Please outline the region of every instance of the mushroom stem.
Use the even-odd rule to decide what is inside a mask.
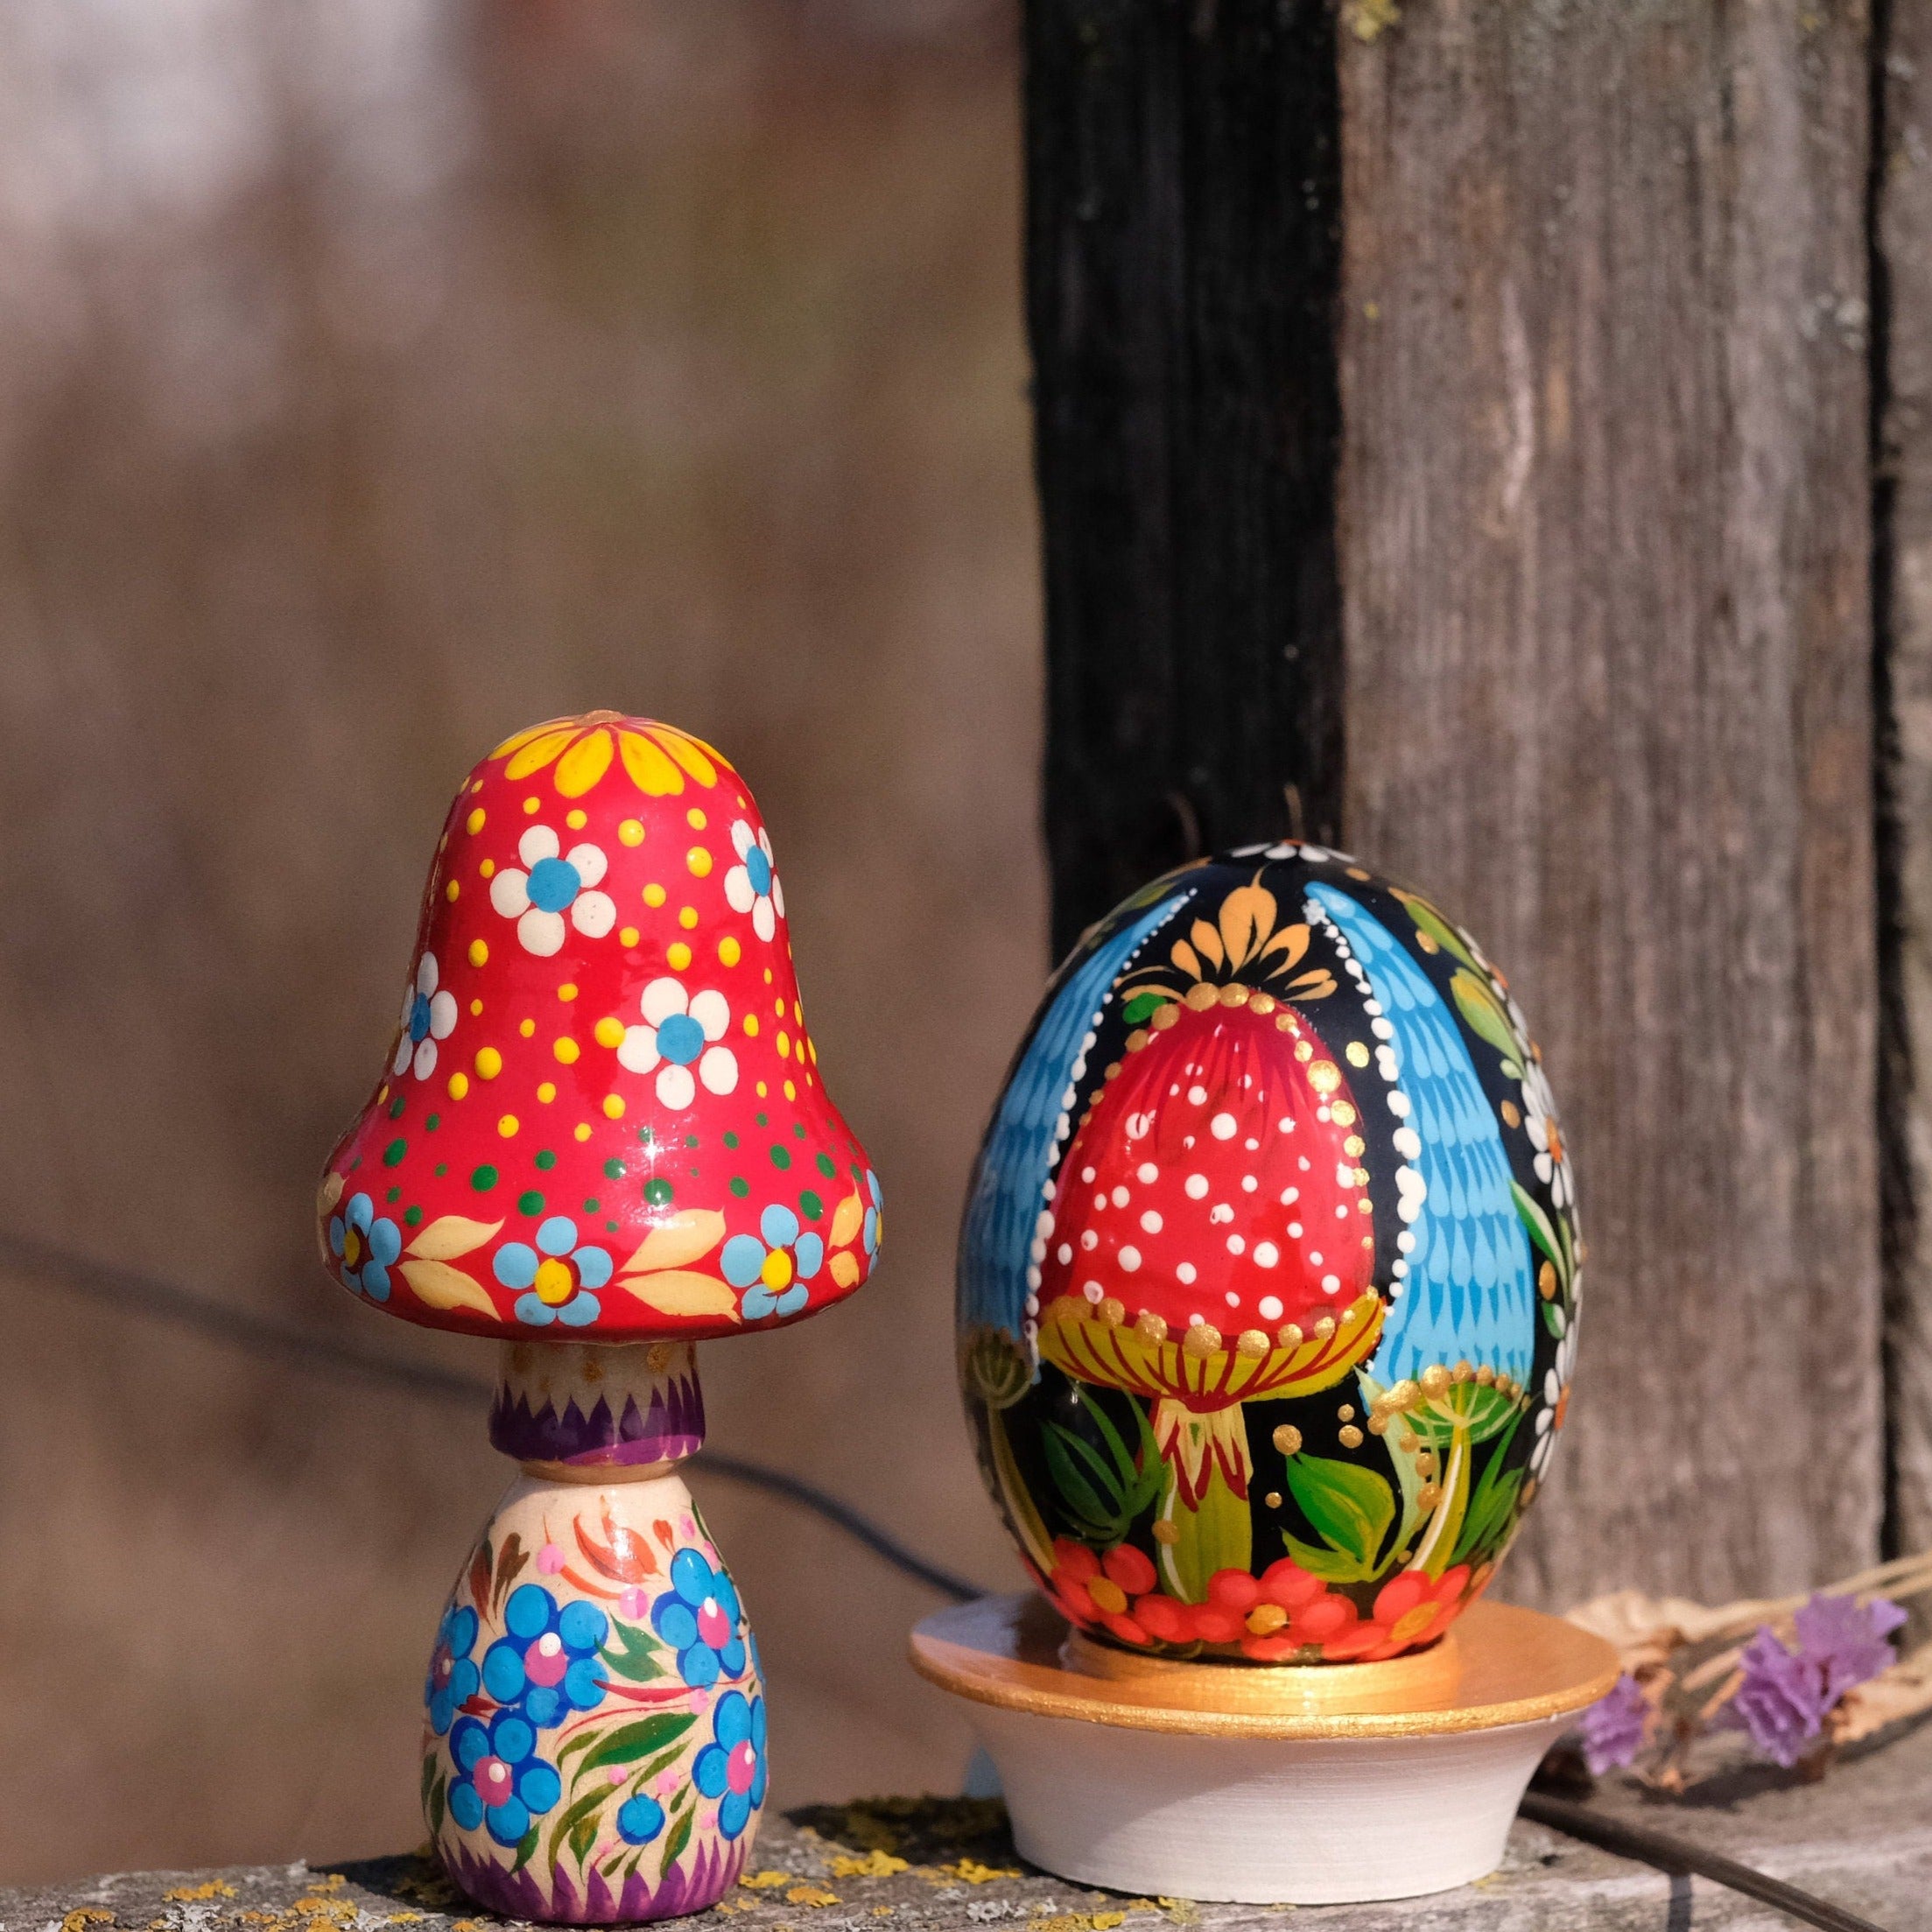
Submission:
[[[703,1444],[704,1413],[692,1345],[519,1341],[504,1347],[489,1428],[493,1444],[521,1465],[469,1556],[445,1609],[428,1674],[422,1795],[432,1841],[453,1882],[476,1901],[505,1916],[558,1923],[638,1921],[702,1910],[731,1890],[749,1853],[766,1788],[762,1685],[738,1591],[683,1479],[681,1465]],[[640,1865],[636,1851],[677,1830],[683,1853]],[[654,1729],[650,1754],[630,1747],[641,1720]]]
[[[1211,1463],[1196,1500],[1191,1501],[1179,1469],[1170,1458],[1168,1481],[1156,1528],[1162,1576],[1170,1592],[1184,1602],[1205,1602],[1209,1580],[1219,1569],[1250,1570],[1254,1543],[1247,1496],[1237,1494],[1219,1465]]]

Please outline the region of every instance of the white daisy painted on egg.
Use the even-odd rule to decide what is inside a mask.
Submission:
[[[437,1064],[439,1042],[449,1036],[457,1023],[458,1008],[453,994],[439,988],[439,970],[434,953],[423,953],[414,980],[405,995],[401,1019],[401,1031],[391,1068],[392,1074],[399,1078],[412,1068],[417,1078],[429,1078]]]
[[[711,1093],[726,1096],[734,1090],[739,1075],[735,1055],[720,1043],[729,1028],[730,1008],[724,994],[712,988],[691,995],[678,979],[666,975],[652,980],[643,990],[641,1005],[644,1024],[627,1027],[615,1057],[627,1070],[642,1074],[657,1069],[655,1087],[659,1104],[679,1111],[692,1105],[699,1082]]]
[[[496,912],[516,922],[518,938],[526,951],[543,958],[559,952],[566,934],[566,921],[585,938],[600,938],[608,933],[615,924],[615,905],[608,895],[594,889],[604,877],[608,862],[601,848],[586,841],[563,854],[559,833],[547,825],[533,825],[526,829],[518,842],[518,854],[528,871],[506,868],[490,881],[490,901]]]
[[[784,910],[782,888],[776,877],[769,839],[762,828],[755,833],[748,822],[741,819],[733,824],[731,840],[741,862],[727,872],[723,883],[727,902],[736,912],[750,914],[755,932],[761,940],[769,941],[774,935],[776,917],[782,917]]]

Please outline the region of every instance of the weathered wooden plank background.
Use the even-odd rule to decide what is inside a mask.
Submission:
[[[1561,1471],[1505,1578],[1511,1593],[1556,1602],[1633,1581],[1716,1598],[1829,1578],[1875,1551],[1886,1495],[1875,1079],[1879,973],[1874,896],[1868,223],[1872,43],[1861,8],[1676,0],[1626,7],[1350,0],[1337,17],[1249,0],[1200,8],[1034,0],[1029,239],[1052,680],[1086,699],[1104,662],[1114,685],[1096,711],[1056,713],[1048,773],[1057,931],[1073,931],[1109,897],[1063,811],[1131,851],[1135,827],[1177,791],[1183,815],[1220,840],[1277,833],[1284,783],[1334,813],[1349,849],[1435,893],[1512,972],[1543,1043],[1579,1164],[1590,1256],[1582,1377]],[[1198,567],[1149,542],[1143,522],[1059,481],[1071,460],[1109,474],[1108,425],[1186,421],[1208,342],[1248,319],[1241,267],[1261,258],[1324,304],[1343,397],[1337,523],[1278,489],[1256,514],[1251,465],[1302,477],[1327,457],[1307,401],[1327,369],[1318,332],[1264,338],[1261,359],[1217,365],[1220,420],[1267,425],[1242,462],[1212,438],[1165,437],[1153,494],[1166,520],[1250,532]],[[1120,760],[1088,795],[1050,780],[1128,748],[1112,720],[1198,677],[1191,611],[1202,568],[1213,573],[1212,608],[1247,612],[1274,664],[1219,720],[1241,757],[1225,780],[1212,732],[1183,717],[1194,762]],[[1226,88],[1227,70],[1261,71],[1289,29],[1339,38],[1340,209],[1322,205],[1323,168],[1278,169],[1259,198],[1228,155],[1326,154],[1318,94]],[[1342,622],[1299,629],[1278,595],[1283,558],[1312,580],[1332,538]],[[1138,269],[1136,334],[1109,344],[1112,313],[1065,263]],[[1922,1453],[1900,1420],[1897,1521],[1924,1521]],[[1901,1295],[1891,1364],[1901,1400],[1920,1386]],[[1134,247],[1152,228],[1169,234],[1173,288],[1145,271]],[[1221,102],[1240,130],[1210,138],[1188,103]],[[1230,172],[1241,224],[1205,216]],[[1266,713],[1275,762],[1257,776],[1250,751]],[[1337,689],[1344,700],[1332,737],[1308,730]],[[1899,193],[1893,226],[1925,232]]]

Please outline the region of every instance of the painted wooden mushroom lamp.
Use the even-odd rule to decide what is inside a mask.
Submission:
[[[421,1789],[431,1835],[449,1875],[473,1900],[511,1917],[574,1923],[651,1919],[706,1907],[733,1886],[748,1854],[767,1789],[765,1708],[756,1654],[738,1593],[678,1470],[705,1439],[693,1343],[804,1319],[864,1282],[879,1246],[881,1189],[864,1152],[827,1096],[803,1015],[771,845],[746,783],[716,750],[666,724],[596,712],[522,732],[484,758],[461,786],[437,845],[395,1042],[372,1099],[330,1156],[319,1198],[325,1261],[341,1285],[381,1310],[500,1344],[491,1443],[522,1466],[462,1569],[438,1628],[428,1672]]]
[[[959,1364],[984,1476],[1044,1599],[994,1598],[929,1619],[914,1636],[915,1663],[968,1707],[1002,1774],[1021,1851],[1067,1876],[1156,1894],[1308,1903],[1407,1895],[1472,1879],[1494,1867],[1525,1782],[1546,1744],[1616,1676],[1609,1647],[1558,1620],[1479,1602],[1545,1475],[1567,1409],[1582,1285],[1570,1169],[1541,1059],[1507,985],[1469,936],[1424,900],[1327,849],[1291,842],[1233,851],[1156,882],[1087,932],[1050,987],[989,1126],[969,1198],[959,1261]]]

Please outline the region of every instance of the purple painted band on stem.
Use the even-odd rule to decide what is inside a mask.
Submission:
[[[560,1411],[548,1400],[533,1409],[527,1396],[499,1384],[490,1416],[489,1438],[495,1450],[516,1459],[591,1466],[628,1466],[681,1460],[696,1453],[705,1440],[705,1416],[701,1388],[695,1377],[670,1377],[650,1388],[648,1409],[641,1409],[635,1395],[626,1393],[620,1413],[601,1395],[587,1413],[573,1396]]]
[[[462,1845],[439,1841],[436,1850],[453,1881],[473,1900],[509,1919],[556,1923],[606,1924],[655,1920],[697,1912],[713,1905],[736,1884],[750,1844],[749,1832],[733,1841],[706,1843],[686,1851],[659,1881],[648,1880],[643,1867],[629,1873],[618,1888],[593,1869],[581,1885],[558,1866],[541,1870],[535,1861],[515,1872]],[[647,1856],[643,1865],[652,1866],[656,1861]]]

